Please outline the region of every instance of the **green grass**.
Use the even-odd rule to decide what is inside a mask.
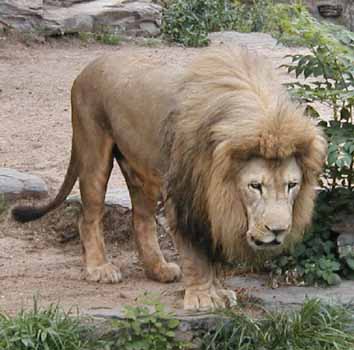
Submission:
[[[354,328],[353,307],[345,307],[337,305],[324,305],[318,300],[307,300],[300,310],[291,312],[270,312],[260,319],[255,320],[244,315],[234,315],[233,317],[205,339],[202,350],[238,350],[350,350],[354,349]]]
[[[15,318],[0,314],[0,350],[144,350],[187,349],[186,345],[175,340],[171,331],[179,322],[170,318],[166,327],[159,320],[157,315],[161,315],[162,309],[146,317],[146,310],[141,307],[128,309],[127,321],[112,323],[113,333],[109,332],[100,337],[96,336],[91,325],[77,316],[70,316],[62,311],[58,306],[51,306],[45,309],[40,309],[35,301],[33,310],[19,313]],[[326,305],[317,300],[307,300],[299,311],[287,312],[267,312],[261,318],[255,319],[245,315],[242,310],[237,313],[229,314],[228,320],[223,322],[217,329],[204,336],[200,350],[354,350],[354,329],[353,306]],[[168,338],[170,343],[164,342]],[[131,327],[130,331],[126,327]]]
[[[7,203],[6,198],[5,200],[5,195],[0,193],[0,215],[6,211],[8,206]]]
[[[88,326],[83,326],[78,317],[71,316],[61,311],[59,307],[53,305],[45,309],[39,309],[35,300],[33,310],[27,312],[23,311],[13,318],[4,314],[0,314],[0,350],[26,350],[30,349],[37,350],[78,350],[99,349],[96,344],[83,340],[83,336],[85,332],[89,332]]]
[[[113,45],[111,46],[120,45],[122,42],[122,37],[119,35],[115,33],[103,32],[99,33],[85,32],[79,32],[78,36],[80,40],[86,43],[99,42],[106,45]]]

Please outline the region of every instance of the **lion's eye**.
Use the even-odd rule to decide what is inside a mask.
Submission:
[[[262,193],[262,185],[261,183],[257,183],[253,182],[255,183],[250,183],[249,186],[251,188],[257,190]]]
[[[299,184],[295,182],[291,182],[289,183],[288,184],[288,191],[289,191],[294,188]]]

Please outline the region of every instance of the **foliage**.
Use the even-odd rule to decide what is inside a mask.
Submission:
[[[39,308],[36,299],[32,311],[22,311],[14,318],[0,313],[0,349],[5,350],[110,350],[173,350],[186,349],[189,344],[175,339],[175,331],[180,322],[157,301],[144,299],[142,306],[135,307],[125,306],[125,319],[111,323],[118,330],[112,335],[92,336],[92,328],[87,321],[79,317],[70,315],[60,310],[59,306],[52,305],[45,309]]]
[[[337,47],[338,50],[347,50],[348,46],[354,47],[354,34],[342,26],[321,22],[311,16],[308,10],[300,0],[295,0],[288,3],[276,3],[272,0],[253,0],[252,5],[245,5],[242,1],[234,0],[172,0],[164,11],[162,31],[167,39],[188,46],[208,46],[208,33],[213,31],[230,30],[241,32],[262,32],[269,33],[282,43],[288,45],[299,45],[308,46],[309,42],[316,43],[325,42]]]
[[[340,283],[341,276],[347,278],[353,276],[352,256],[349,254],[341,259],[337,251],[336,239],[337,235],[331,231],[331,227],[341,219],[340,212],[343,216],[354,212],[354,193],[347,189],[338,187],[334,190],[328,191],[321,191],[317,200],[312,228],[306,233],[303,241],[295,246],[290,255],[284,255],[274,259],[271,263],[272,278],[281,282],[285,280],[291,283],[300,284],[304,282],[307,284],[321,284],[334,285]]]
[[[12,318],[0,313],[0,349],[7,350],[26,350],[30,349],[37,350],[82,350],[89,349],[89,343],[80,339],[84,329],[77,317],[72,317],[60,311],[59,307],[53,305],[46,309],[39,309],[35,301],[33,310],[28,312],[21,311],[16,317]]]
[[[288,85],[293,95],[308,104],[307,110],[310,115],[316,117],[320,116],[314,103],[318,102],[327,106],[331,109],[332,113],[330,120],[320,122],[328,136],[329,144],[329,149],[326,170],[324,176],[325,185],[330,186],[334,189],[338,185],[345,186],[351,189],[354,178],[353,164],[354,148],[354,128],[352,119],[354,100],[354,68],[350,53],[339,53],[328,44],[322,44],[311,47],[311,54],[301,55],[291,55],[292,64],[285,65],[289,73],[294,71],[297,77],[304,76],[305,82],[296,82]],[[309,78],[311,78],[310,82],[305,81]]]
[[[204,46],[208,45],[208,33],[213,31],[224,30],[228,30],[233,28],[233,24],[237,19],[233,4],[228,0],[173,0],[164,12],[162,30],[165,36],[170,40],[188,46]]]
[[[7,202],[5,198],[5,195],[0,193],[0,215],[5,212],[8,206]]]
[[[301,80],[288,84],[289,91],[294,97],[307,105],[306,111],[309,116],[317,119],[327,135],[329,144],[327,160],[325,170],[321,178],[321,185],[324,190],[320,194],[317,204],[313,227],[305,235],[304,242],[295,246],[290,256],[282,256],[272,262],[272,274],[278,278],[284,277],[297,283],[302,280],[306,283],[311,284],[315,283],[332,285],[339,283],[342,277],[349,277],[353,275],[354,263],[353,256],[340,257],[336,246],[337,235],[332,232],[331,228],[340,214],[352,214],[354,197],[353,191],[354,169],[354,136],[353,115],[354,93],[354,68],[352,63],[354,58],[353,49],[354,35],[345,31],[339,31],[335,32],[336,26],[322,24],[320,29],[314,21],[310,26],[304,28],[297,34],[302,36],[310,50],[307,54],[290,55],[291,63],[284,65],[289,73],[293,72]],[[331,114],[325,117],[321,114],[321,106],[326,106]]]
[[[289,313],[285,312],[270,312],[260,319],[252,319],[242,314],[240,315],[236,314],[232,318],[206,337],[202,349],[207,350],[286,350],[290,349],[299,350],[346,350],[354,348],[353,318],[350,311],[351,307],[346,308],[342,306],[322,304],[319,300],[307,300],[300,310]]]
[[[179,321],[173,317],[172,313],[166,311],[164,306],[157,301],[150,297],[150,300],[142,299],[142,306],[135,307],[129,306],[125,306],[124,315],[125,320],[119,321],[114,325],[119,329],[119,334],[116,340],[111,343],[109,349],[130,350],[172,350],[185,349],[187,344],[176,339],[175,334],[175,330],[179,325]]]
[[[103,30],[103,31],[98,33],[86,32],[80,32],[78,35],[80,40],[81,40],[87,43],[96,41],[106,45],[117,45],[121,44],[122,40],[122,39],[117,33],[113,33],[109,32]]]

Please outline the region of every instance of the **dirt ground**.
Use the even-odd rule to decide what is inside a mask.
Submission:
[[[86,64],[102,54],[118,50],[128,54],[144,55],[151,61],[155,60],[164,64],[180,64],[199,54],[202,49],[188,49],[167,46],[149,47],[128,43],[113,47],[96,44],[87,45],[77,40],[61,40],[43,44],[33,44],[29,46],[0,38],[0,167],[9,167],[39,175],[48,183],[50,195],[54,195],[61,183],[69,160],[71,137],[70,110],[70,88],[74,79]],[[132,303],[146,291],[161,293],[161,301],[173,307],[181,308],[182,303],[182,283],[165,285],[148,280],[145,276],[138,260],[131,237],[128,212],[115,214],[113,209],[107,214],[105,224],[108,252],[114,263],[121,266],[124,278],[123,282],[117,285],[105,285],[86,282],[82,277],[83,272],[80,257],[80,249],[76,225],[77,209],[63,205],[59,210],[36,222],[23,225],[14,222],[7,214],[0,218],[0,311],[14,313],[23,307],[28,308],[33,304],[33,296],[37,296],[41,304],[60,302],[65,307],[77,306],[81,309],[112,308],[120,304]],[[291,50],[283,48],[277,50],[261,47],[262,53],[272,58],[274,66],[279,66],[282,57]],[[109,185],[110,189],[126,185],[116,166]],[[162,246],[167,257],[171,260],[176,260],[176,255],[168,238],[162,237]]]

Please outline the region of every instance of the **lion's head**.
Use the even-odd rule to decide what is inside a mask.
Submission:
[[[268,162],[262,158],[251,158],[240,171],[238,181],[239,192],[243,202],[247,217],[247,229],[246,236],[248,244],[255,250],[268,249],[276,248],[284,243],[286,237],[291,231],[293,223],[292,216],[294,203],[297,199],[302,183],[302,171],[293,156],[283,161]]]
[[[202,249],[213,259],[222,256],[227,259],[251,257],[260,250],[266,251],[285,246],[287,242],[300,239],[306,226],[310,223],[315,195],[315,187],[326,156],[327,144],[322,132],[290,99],[274,74],[274,70],[265,64],[264,59],[239,49],[208,53],[197,59],[187,72],[181,84],[180,101],[181,109],[169,117],[167,121],[170,130],[165,137],[170,158],[169,169],[166,175],[168,197],[173,213],[175,228],[197,248]]]

